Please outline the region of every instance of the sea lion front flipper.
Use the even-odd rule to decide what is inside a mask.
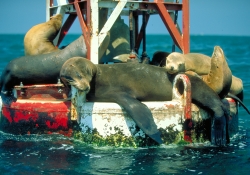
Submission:
[[[112,97],[116,103],[117,103],[126,111],[128,115],[132,117],[135,122],[142,130],[146,134],[151,138],[157,142],[157,143],[162,144],[163,142],[161,138],[161,135],[158,129],[157,130],[157,126],[155,123],[151,112],[146,105],[142,103],[136,99],[132,97],[127,94],[114,93],[113,92]]]

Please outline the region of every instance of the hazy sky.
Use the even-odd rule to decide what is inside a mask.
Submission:
[[[250,36],[250,0],[239,0],[241,1],[233,0],[190,0],[190,34],[203,35],[209,34],[214,35],[241,35]],[[40,23],[45,22],[46,18],[45,11],[45,0],[10,0],[12,1],[1,0],[0,3],[1,10],[0,11],[0,33],[25,33],[33,26]],[[158,15],[154,15],[150,20],[148,24],[147,33],[168,33],[166,29]],[[77,19],[74,24],[70,29],[69,33],[81,33],[80,26]],[[179,22],[181,19],[181,14],[179,14]]]

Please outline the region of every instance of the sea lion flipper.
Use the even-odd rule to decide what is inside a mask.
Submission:
[[[227,142],[227,136],[226,121],[226,117],[224,116],[220,117],[214,117],[212,118],[211,129],[211,144],[214,145],[221,146],[225,146]]]
[[[249,110],[242,101],[241,99],[234,95],[230,93],[229,94],[228,92],[227,97],[233,98],[233,99],[238,101],[243,108],[248,112],[249,115],[250,113],[250,111]],[[243,94],[243,91],[242,92]]]
[[[122,95],[118,93],[119,94],[113,94],[113,95],[115,101],[117,103],[126,111],[128,115],[132,117],[135,122],[142,130],[146,134],[151,138],[157,142],[157,143],[162,144],[163,142],[161,138],[161,135],[158,129],[157,130],[157,126],[155,123],[151,112],[146,105],[142,103],[136,99],[131,97],[126,94]],[[116,97],[114,97],[114,96],[118,96]]]

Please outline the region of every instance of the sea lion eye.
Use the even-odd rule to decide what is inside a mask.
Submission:
[[[76,73],[77,77],[81,79],[82,77],[77,71]]]
[[[77,74],[78,78],[82,78],[82,77],[78,72]]]

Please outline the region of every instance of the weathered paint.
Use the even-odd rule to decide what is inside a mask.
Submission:
[[[20,129],[20,133],[24,133],[21,130],[26,131],[26,128],[20,128],[20,124],[24,125],[33,125],[29,127],[34,127],[38,131],[39,129],[44,130],[49,130],[53,131],[62,130],[68,130],[70,125],[70,109],[71,101],[43,101],[21,100],[17,100],[17,102],[13,102],[10,106],[3,105],[2,110],[2,119],[5,118],[8,120],[9,125],[13,130],[16,126],[19,131]],[[28,133],[33,133],[33,128]]]
[[[35,133],[41,133],[49,131],[57,131],[62,130],[66,131],[70,129],[71,125],[70,117],[70,113],[71,101],[67,99],[68,90],[61,84],[59,82],[58,84],[38,85],[33,85],[25,86],[21,84],[20,86],[15,86],[15,93],[18,101],[12,103],[9,105],[2,104],[2,109],[1,126],[3,130],[19,134],[23,134],[28,133],[28,134]]]

